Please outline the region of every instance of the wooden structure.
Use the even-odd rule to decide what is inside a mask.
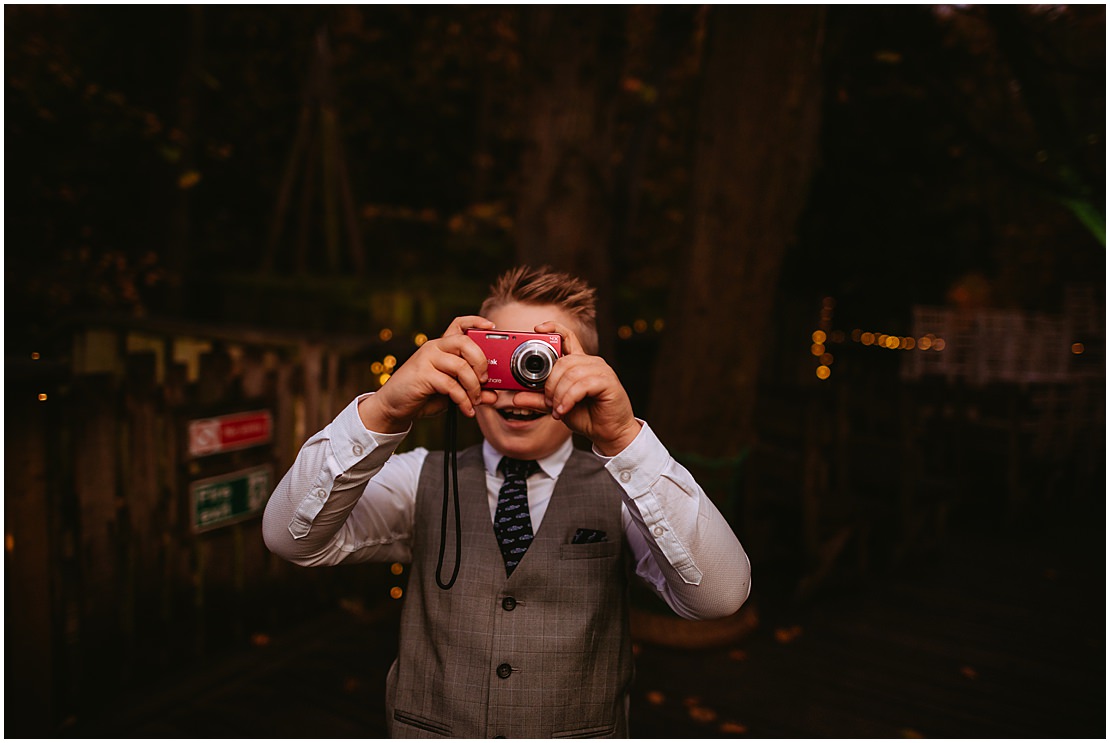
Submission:
[[[415,347],[399,340],[389,344],[357,338],[324,338],[182,324],[107,320],[75,326],[56,346],[7,363],[7,420],[5,486],[7,709],[8,732],[19,733],[21,720],[51,721],[53,730],[128,689],[202,661],[206,654],[300,620],[340,601],[388,595],[393,578],[387,566],[371,565],[333,571],[304,571],[271,555],[262,543],[259,513],[267,495],[290,464],[306,437],[321,428],[360,392],[377,388],[380,378],[370,367],[386,354],[402,360]],[[190,447],[189,424],[244,412],[263,435],[222,449]],[[219,483],[243,472],[255,473],[247,510],[198,514],[197,483]],[[232,493],[234,481],[224,487],[210,487],[207,494]],[[422,430],[409,443],[421,443]]]

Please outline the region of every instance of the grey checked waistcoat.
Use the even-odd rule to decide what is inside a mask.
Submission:
[[[420,478],[416,502],[412,569],[402,611],[399,656],[387,682],[387,719],[392,737],[519,738],[570,737],[628,737],[626,695],[634,675],[627,609],[628,591],[620,489],[595,456],[575,450],[561,473],[542,523],[521,563],[508,579],[492,527],[481,447],[476,445],[459,454],[458,469],[462,525],[462,560],[457,581],[450,590],[440,590],[435,581],[441,526],[443,453],[428,454]],[[571,544],[577,528],[606,531],[608,541],[586,544]],[[454,542],[448,539],[442,576],[448,578],[453,568]],[[448,532],[453,535],[454,517],[450,514]]]

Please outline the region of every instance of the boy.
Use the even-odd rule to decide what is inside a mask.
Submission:
[[[456,318],[441,338],[423,344],[376,393],[358,397],[325,429],[308,440],[266,506],[263,527],[267,546],[282,557],[306,566],[370,560],[413,562],[402,614],[399,656],[387,678],[387,722],[394,737],[628,737],[627,702],[633,673],[627,597],[628,567],[658,592],[679,615],[697,620],[727,616],[737,611],[749,593],[749,560],[727,523],[688,472],[674,461],[646,423],[635,418],[626,392],[611,367],[598,356],[593,289],[575,277],[546,269],[517,268],[498,278],[478,315]],[[457,580],[448,591],[436,586],[443,487],[443,454],[420,449],[391,456],[417,417],[442,412],[450,402],[479,425],[485,441],[458,454],[458,476],[463,552]],[[555,362],[542,391],[487,390],[487,356],[465,332],[467,328],[535,331],[562,335],[564,355]],[[592,453],[572,446],[572,431],[592,441]]]

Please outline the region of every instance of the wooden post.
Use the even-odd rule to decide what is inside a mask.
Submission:
[[[18,432],[10,428],[5,441],[6,454],[4,511],[5,517],[5,599],[6,698],[7,716],[4,733],[13,737],[40,737],[50,732],[55,714],[54,683],[53,611],[51,590],[54,562],[51,547],[51,499],[48,492],[47,446],[48,406],[61,405],[61,400],[38,401],[33,385],[19,385],[15,396],[9,380],[7,401],[9,421],[19,420]]]

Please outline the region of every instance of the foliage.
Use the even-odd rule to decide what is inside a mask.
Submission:
[[[316,31],[328,29],[336,108],[371,284],[399,282],[417,272],[485,278],[513,261],[524,114],[521,9],[513,6],[85,6],[5,6],[7,237],[5,290],[18,333],[34,334],[68,313],[97,310],[198,315],[225,307],[218,277],[258,272],[304,99]],[[954,6],[836,6],[830,11],[825,68],[824,155],[797,243],[788,254],[783,281],[794,294],[834,293],[869,315],[903,313],[911,303],[942,300],[955,277],[978,271],[991,278],[998,302],[1033,307],[1057,301],[1059,284],[1101,272],[1104,259],[1104,9],[1100,6],[1024,6],[1019,9]],[[626,6],[612,157],[621,191],[612,205],[619,232],[612,248],[616,323],[661,315],[671,277],[689,239],[691,159],[707,12],[689,7]],[[294,275],[288,259],[273,266],[279,275]],[[308,233],[315,247],[323,238],[314,222]],[[308,272],[325,273],[313,253]]]

